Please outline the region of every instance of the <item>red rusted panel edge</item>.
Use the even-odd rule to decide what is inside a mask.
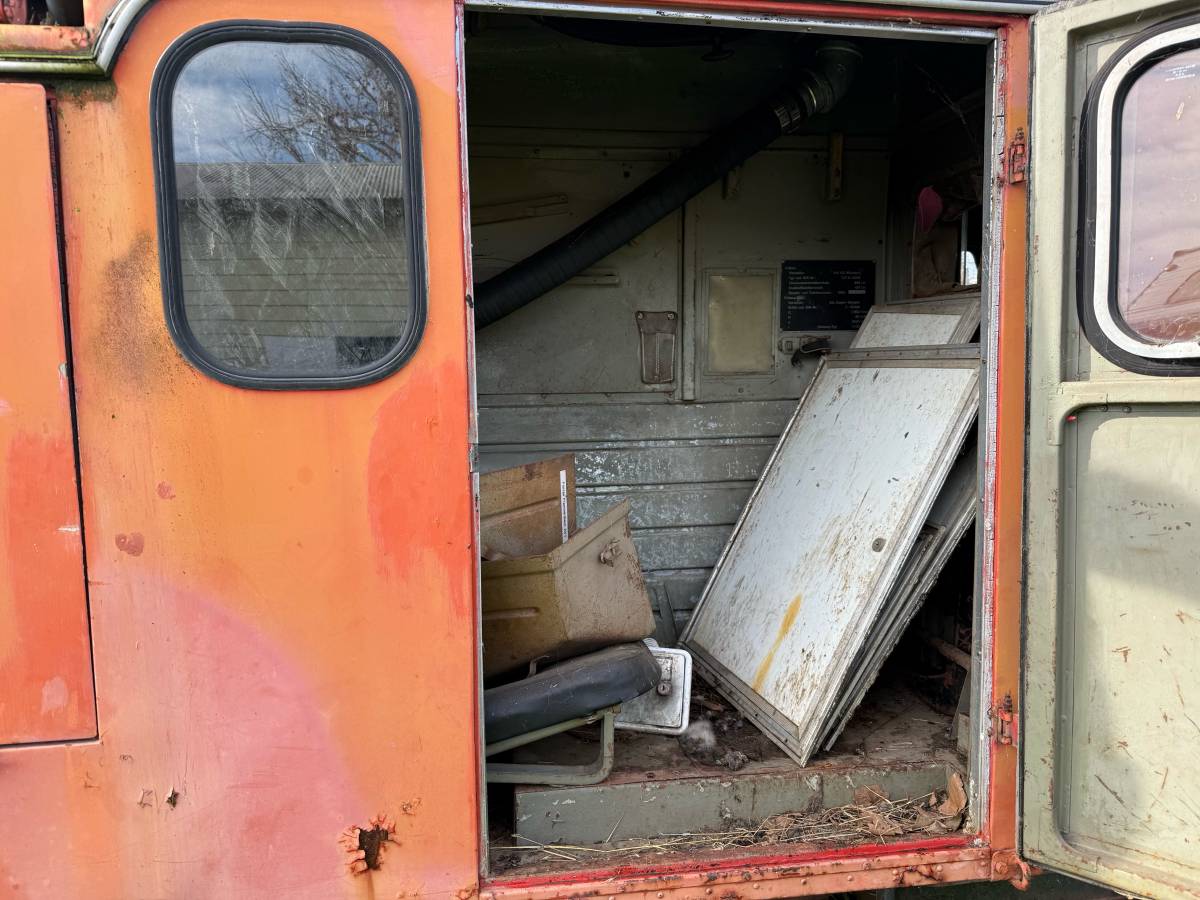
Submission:
[[[669,892],[672,900],[742,900],[746,898],[777,898],[973,880],[988,880],[995,877],[990,849],[965,845],[963,839],[944,839],[924,843],[817,851],[772,859],[740,859],[719,869],[706,869],[693,864],[658,868],[654,876],[585,873],[563,890],[569,880],[560,875],[552,878],[488,883],[481,892],[482,900],[550,900],[557,897],[620,896],[661,900]],[[957,847],[938,846],[957,841]]]
[[[0,25],[0,53],[29,53],[62,55],[66,57],[77,57],[91,49],[94,35],[90,29],[82,27],[31,25]]]
[[[798,850],[790,853],[779,852],[757,855],[749,853],[726,859],[711,859],[699,864],[694,858],[666,863],[662,862],[579,870],[542,875],[494,879],[485,886],[490,889],[529,888],[552,884],[574,884],[602,879],[671,877],[679,874],[700,872],[707,877],[711,874],[733,871],[740,873],[749,869],[767,871],[834,859],[854,859],[871,858],[882,853],[895,854],[911,851],[963,848],[971,846],[972,837],[957,835],[930,840],[898,842],[893,844],[863,845],[848,847]]]

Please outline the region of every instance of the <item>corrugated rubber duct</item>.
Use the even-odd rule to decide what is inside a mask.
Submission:
[[[771,99],[753,108],[582,225],[499,274],[475,286],[475,327],[484,328],[560,285],[631,240],[781,136],[795,132],[807,118],[830,111],[846,93],[862,55],[852,43],[831,40],[817,50],[817,65],[803,71],[795,83],[781,88]]]

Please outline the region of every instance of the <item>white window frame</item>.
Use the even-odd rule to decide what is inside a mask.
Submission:
[[[1155,361],[1177,361],[1200,360],[1200,339],[1161,343],[1138,338],[1118,320],[1112,295],[1112,265],[1116,251],[1113,239],[1113,207],[1120,204],[1119,185],[1114,182],[1115,152],[1118,148],[1120,122],[1116,119],[1118,101],[1142,74],[1140,70],[1147,59],[1154,56],[1168,55],[1172,49],[1200,41],[1200,22],[1193,22],[1151,35],[1137,42],[1111,61],[1090,90],[1099,92],[1093,109],[1094,145],[1094,175],[1085,188],[1093,196],[1081,198],[1085,204],[1090,201],[1095,214],[1091,226],[1094,239],[1094,253],[1089,272],[1085,273],[1085,285],[1090,284],[1089,302],[1096,327],[1111,345],[1129,355]],[[1087,233],[1080,233],[1081,244],[1088,239]]]

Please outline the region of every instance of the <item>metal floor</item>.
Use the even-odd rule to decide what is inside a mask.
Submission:
[[[828,809],[851,803],[856,789],[871,785],[895,801],[945,789],[952,771],[965,776],[965,760],[956,753],[949,731],[951,718],[932,709],[909,688],[894,684],[876,685],[831,752],[818,755],[803,769],[783,754],[774,744],[697,682],[692,721],[702,716],[712,722],[718,745],[713,752],[686,754],[677,738],[619,731],[614,771],[604,783],[583,787],[517,786],[511,795],[493,795],[492,804],[511,803],[512,821],[491,830],[491,872],[542,872],[595,864],[595,856],[639,844],[654,836],[679,832],[723,831],[733,822],[757,822],[782,813]],[[587,735],[562,735],[542,745],[542,754],[560,759],[595,754]],[[595,846],[597,851],[564,855],[515,848],[553,844]],[[734,771],[718,762],[731,751],[746,755],[744,765]],[[685,856],[676,851],[652,854],[656,857]],[[644,851],[631,861],[647,862]]]

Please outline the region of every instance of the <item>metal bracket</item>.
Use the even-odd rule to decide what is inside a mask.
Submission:
[[[599,721],[601,726],[601,736],[598,755],[593,762],[583,765],[566,765],[551,763],[505,763],[487,762],[485,766],[485,780],[490,783],[507,783],[557,785],[588,785],[600,783],[611,773],[615,755],[615,718],[620,709],[620,704],[591,714],[485,746],[485,758],[511,749],[533,743],[546,737]]]
[[[669,383],[674,380],[676,336],[678,325],[678,314],[673,311],[636,311],[636,318],[640,339],[641,379],[646,384],[660,384]]]
[[[1027,148],[1025,132],[1023,128],[1018,128],[1006,150],[1005,167],[1005,181],[1009,184],[1015,184],[1025,182],[1027,174]]]
[[[1012,745],[1014,741],[1013,729],[1014,717],[1013,699],[1011,693],[1006,693],[999,703],[989,710],[989,716],[990,720],[989,733],[994,743],[1001,745]]]
[[[991,857],[991,878],[996,881],[1007,880],[1018,890],[1024,891],[1028,889],[1031,877],[1038,871],[1022,860],[1014,849],[996,851]]]

